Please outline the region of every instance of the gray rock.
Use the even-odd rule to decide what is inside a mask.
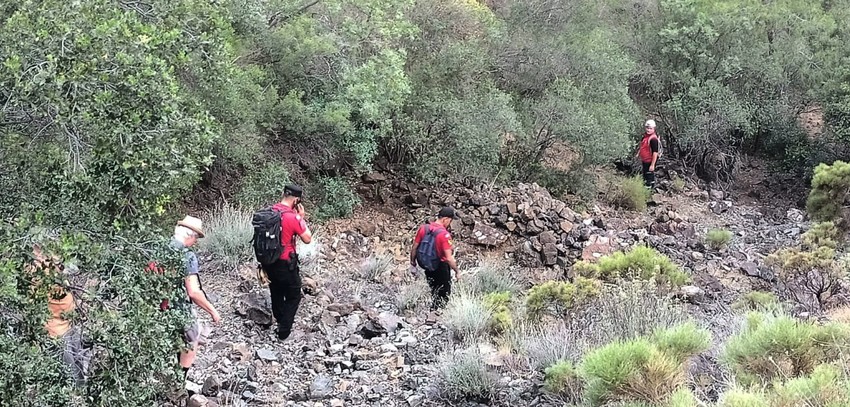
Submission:
[[[320,374],[314,378],[310,386],[310,398],[314,400],[318,400],[326,398],[332,394],[334,390],[332,378],[324,374]]]
[[[256,350],[257,357],[258,357],[263,360],[268,361],[276,361],[278,358],[276,354],[273,350],[265,348],[261,349]]]
[[[269,293],[266,289],[259,292],[251,292],[242,296],[238,302],[236,308],[236,313],[241,316],[250,320],[259,325],[266,326],[273,324],[273,317],[271,309],[271,301]]]
[[[204,396],[200,394],[194,394],[187,402],[186,407],[207,407],[210,401]]]
[[[714,189],[709,190],[709,195],[711,199],[717,200],[719,201],[724,199],[726,194],[722,191]]]
[[[408,397],[406,401],[410,407],[416,407],[421,406],[424,400],[424,396],[420,395],[413,395],[409,397]]]
[[[759,269],[757,264],[752,262],[745,262],[740,265],[740,269],[747,275],[753,277],[760,277]]]
[[[218,392],[222,387],[222,382],[218,376],[214,375],[210,375],[205,379],[202,389],[202,394],[206,396],[213,397],[217,396]]]

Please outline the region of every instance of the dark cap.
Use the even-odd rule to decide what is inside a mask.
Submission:
[[[299,198],[301,198],[303,194],[303,191],[301,187],[293,184],[289,184],[285,186],[284,191],[284,195],[287,196],[293,196]]]
[[[446,206],[448,207],[444,207],[439,211],[438,215],[438,219],[439,218],[447,217],[453,219],[456,217],[456,213],[454,209],[451,207]]]

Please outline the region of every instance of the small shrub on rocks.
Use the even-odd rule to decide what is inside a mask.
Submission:
[[[480,266],[476,268],[474,273],[469,279],[469,288],[473,293],[480,294],[486,294],[496,292],[506,292],[513,293],[519,291],[519,286],[516,280],[510,273],[510,269],[508,265],[502,261],[494,259],[486,259]]]
[[[577,372],[573,364],[567,361],[560,361],[545,369],[544,384],[544,388],[549,392],[558,396],[563,400],[570,403],[577,403],[581,401],[581,397],[583,390],[583,381]]]
[[[445,310],[444,317],[447,325],[456,337],[466,340],[470,340],[478,337],[488,332],[491,326],[493,318],[493,312],[492,308],[487,306],[481,298],[476,296],[466,289],[459,289],[454,292]]]
[[[744,295],[733,305],[735,309],[742,310],[762,312],[774,310],[778,310],[781,306],[779,301],[775,294],[769,292],[759,291],[751,291]]]
[[[842,280],[846,277],[846,264],[836,257],[836,250],[828,246],[821,246],[814,248],[808,248],[804,246],[781,249],[767,258],[768,264],[778,266],[780,281],[788,295],[794,298],[796,302],[802,305],[818,309],[823,309],[829,299],[838,289]]]
[[[365,259],[361,265],[361,276],[370,281],[379,282],[381,277],[389,272],[393,266],[394,260],[391,255],[385,253],[381,254],[374,254]]]
[[[622,177],[617,180],[607,195],[607,199],[610,204],[630,210],[641,211],[645,210],[647,205],[647,201],[650,196],[650,191],[644,184],[640,176]]]
[[[490,308],[492,313],[491,326],[492,331],[496,333],[506,332],[513,324],[513,320],[509,306],[511,301],[511,293],[506,291],[503,292],[494,292],[486,294],[483,299],[483,302],[486,307]]]
[[[708,231],[705,238],[706,242],[711,249],[716,250],[720,250],[726,248],[730,242],[732,238],[732,232],[728,230],[715,228]]]
[[[743,331],[729,340],[726,346],[724,358],[739,382],[745,385],[768,384],[774,380],[799,377],[809,374],[819,365],[839,360],[842,350],[850,339],[850,326],[839,323],[819,325],[806,321],[799,321],[787,316],[776,316],[760,313],[750,312]]]
[[[815,367],[811,374],[805,377],[795,378],[779,384],[773,389],[772,405],[779,407],[812,406],[827,407],[847,406],[850,396],[850,384],[839,367],[824,364]]]
[[[516,334],[519,343],[520,351],[528,360],[528,364],[532,369],[540,371],[560,361],[577,361],[584,352],[586,347],[579,336],[562,322],[541,327],[535,326],[530,328],[526,326],[515,326]]]
[[[421,281],[415,281],[401,287],[396,302],[396,304],[400,311],[415,311],[427,304],[431,297],[430,291],[428,285]]]
[[[492,374],[488,371],[483,358],[475,345],[468,348],[444,354],[440,359],[438,384],[444,396],[450,400],[469,399],[486,402],[492,399],[497,383]]]
[[[251,212],[244,209],[223,205],[217,208],[210,214],[209,219],[206,223],[206,237],[198,240],[199,248],[212,254],[222,261],[227,269],[232,269],[244,262],[249,261],[253,258],[254,254],[250,243],[253,233],[251,222]]]
[[[564,314],[569,309],[579,304],[585,303],[589,299],[598,294],[600,287],[599,281],[578,277],[574,283],[559,281],[551,281],[532,287],[526,300],[526,306],[528,314],[531,318],[538,318],[544,311],[548,311],[553,315],[559,316]]]
[[[596,264],[585,261],[577,262],[574,268],[579,274],[587,276],[598,276],[606,280],[612,280],[621,278],[650,280],[654,280],[658,283],[678,287],[688,282],[690,278],[688,274],[683,271],[666,256],[654,249],[643,245],[638,245],[626,252],[616,252],[608,256],[601,257]]]

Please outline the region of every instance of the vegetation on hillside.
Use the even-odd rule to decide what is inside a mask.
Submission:
[[[247,211],[278,198],[285,180],[305,184],[308,209],[318,220],[349,216],[360,202],[351,180],[379,166],[393,166],[415,181],[537,181],[555,190],[581,193],[589,166],[631,156],[645,116],[657,119],[666,157],[681,159],[707,181],[730,181],[743,154],[761,154],[801,175],[815,169],[809,214],[840,227],[847,186],[846,163],[850,133],[849,3],[845,1],[563,0],[236,0],[64,1],[9,1],[0,6],[0,325],[0,369],[10,373],[0,380],[0,398],[13,404],[149,405],[181,380],[174,359],[185,314],[159,311],[159,300],[180,297],[179,257],[166,249],[170,229],[190,197],[220,196],[245,208],[218,210],[218,218],[244,219]],[[588,303],[604,297],[603,287],[634,278],[677,288],[689,279],[685,271],[649,248],[637,248],[583,267],[589,279],[539,284],[526,295],[504,274],[479,277],[475,286],[453,299],[450,325],[464,341],[493,334],[509,337],[528,315],[541,314],[565,324]],[[704,349],[702,331],[684,324],[661,333],[634,335],[614,344],[592,343],[598,350],[549,369],[549,390],[585,394],[593,402],[628,395],[631,400],[687,405],[692,396],[679,385],[686,357]],[[31,263],[36,242],[66,264],[66,274],[55,280],[74,292],[81,305],[73,320],[85,323],[87,339],[96,353],[87,384],[76,388],[58,368],[42,326],[46,316],[46,288],[24,272]],[[828,278],[810,294],[820,308],[843,272],[837,257],[840,250],[825,240],[776,255],[791,287],[815,276]],[[813,348],[818,357],[766,394],[735,393],[724,400],[796,400],[811,383],[845,383],[831,349]],[[471,351],[446,360],[447,395],[489,398],[496,382]],[[234,237],[207,241],[229,267],[251,256],[235,243],[248,231],[225,222],[207,224]],[[609,375],[621,362],[641,376],[667,380],[648,397],[629,380]],[[646,205],[645,189],[627,179],[613,198],[617,204],[640,211]],[[825,120],[817,136],[807,135],[797,120],[802,112],[820,108]],[[551,167],[544,159],[554,151],[571,153],[570,165]],[[731,365],[750,383],[755,373],[733,358]],[[422,295],[413,289],[401,304],[415,309]],[[377,260],[363,271],[379,280],[384,266]],[[164,265],[164,274],[142,272],[152,259]],[[823,332],[807,327],[804,334],[822,339]],[[759,328],[751,325],[743,335],[759,335]]]

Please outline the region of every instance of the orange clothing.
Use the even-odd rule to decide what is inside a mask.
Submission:
[[[66,292],[57,285],[54,290],[48,297],[48,308],[52,316],[44,325],[50,336],[55,338],[63,336],[70,328],[70,321],[62,318],[61,313],[75,310],[75,302],[72,292]]]

